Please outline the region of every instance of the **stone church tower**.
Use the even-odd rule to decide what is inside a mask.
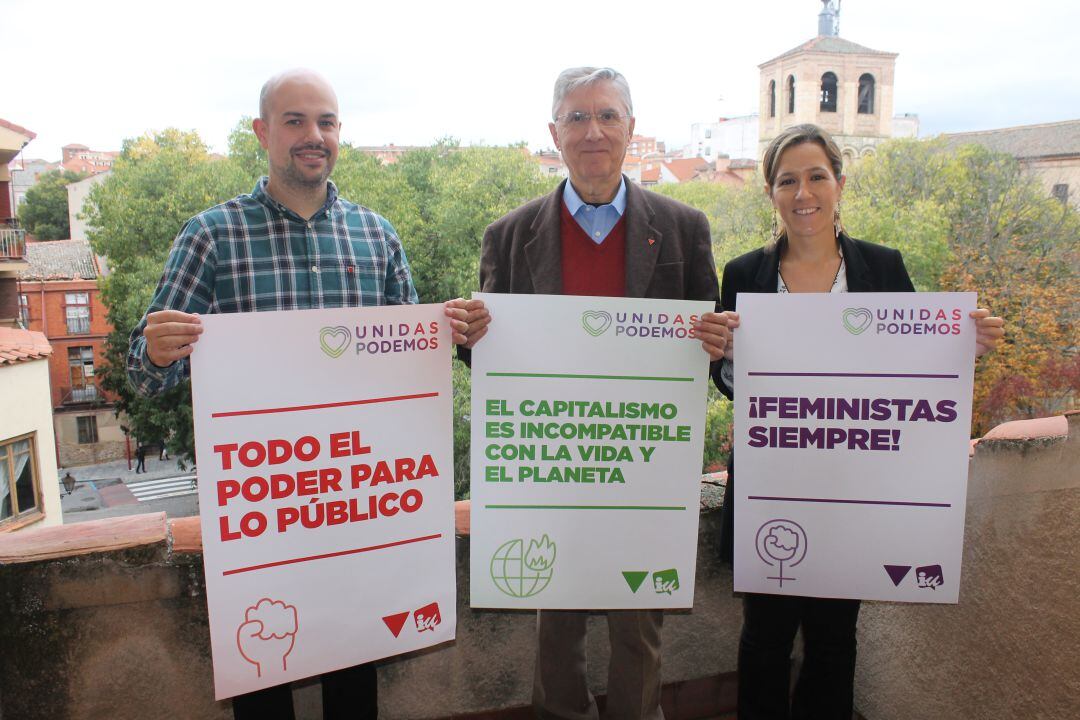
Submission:
[[[831,0],[822,0],[823,8],[818,17],[818,36],[760,65],[760,111],[759,156],[780,131],[795,124],[814,123],[828,130],[838,142],[846,163],[873,153],[874,147],[892,136],[894,66],[898,54],[870,49],[839,37],[839,6]]]

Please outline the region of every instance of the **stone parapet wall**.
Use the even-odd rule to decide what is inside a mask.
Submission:
[[[1080,560],[1080,415],[1071,415],[1067,426],[1063,417],[1002,425],[977,444],[970,468],[960,603],[954,606],[929,606],[865,602],[860,619],[855,704],[869,720],[920,720],[1006,718],[1072,719],[1080,708],[1080,600],[1076,576]]]
[[[1001,437],[979,442],[971,464],[961,599],[957,607],[865,602],[860,623],[856,705],[868,720],[1015,717],[1072,718],[1080,704],[1080,606],[1074,574],[1080,563],[1080,429],[1071,417],[1067,436]],[[22,720],[144,720],[148,719],[225,720],[231,717],[229,702],[214,702],[198,518],[169,521],[157,513],[18,532],[0,540],[0,717]],[[460,503],[457,509],[458,638],[454,643],[380,663],[380,716],[385,720],[446,718],[526,706],[532,692],[535,614],[469,608],[468,507]],[[741,602],[732,592],[731,571],[717,560],[719,487],[707,482],[703,487],[694,611],[668,613],[664,628],[665,711],[669,720],[714,716],[732,709]],[[607,630],[600,616],[589,624],[590,687],[603,691],[607,664]],[[320,718],[318,688],[307,682],[296,690],[298,720]]]
[[[230,702],[214,702],[207,615],[198,517],[167,521],[162,513],[86,522],[0,539],[0,646],[8,649],[0,655],[0,717],[24,720],[144,720],[154,718],[225,720],[231,717]],[[386,720],[437,718],[527,706],[532,694],[535,613],[473,610],[468,605],[469,567],[468,505],[459,502],[457,547],[458,629],[456,642],[380,663],[380,717]],[[731,571],[718,561],[719,495],[715,486],[705,484],[698,555],[698,584],[694,611],[671,613],[665,623],[665,702],[669,719],[700,717],[733,706],[730,676],[734,669],[741,606],[731,591]],[[601,614],[589,622],[590,685],[603,692],[608,659],[607,631]],[[309,683],[297,689],[297,720],[320,718],[318,690]]]

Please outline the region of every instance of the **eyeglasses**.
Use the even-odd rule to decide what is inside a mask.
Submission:
[[[557,117],[556,121],[561,123],[566,127],[571,129],[586,128],[594,117],[600,125],[606,127],[612,127],[620,125],[627,116],[620,113],[614,110],[604,110],[594,114],[580,111],[573,111]]]

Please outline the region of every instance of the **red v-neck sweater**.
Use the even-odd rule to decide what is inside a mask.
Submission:
[[[601,244],[595,243],[572,217],[564,201],[561,205],[561,236],[563,293],[569,295],[625,297],[625,213],[619,220]]]

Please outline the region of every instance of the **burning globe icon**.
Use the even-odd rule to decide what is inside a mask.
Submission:
[[[544,590],[551,581],[556,554],[556,546],[545,533],[539,541],[530,538],[527,549],[523,539],[513,539],[501,545],[491,558],[490,571],[493,583],[500,591],[509,596],[519,598],[525,598],[533,596]]]

